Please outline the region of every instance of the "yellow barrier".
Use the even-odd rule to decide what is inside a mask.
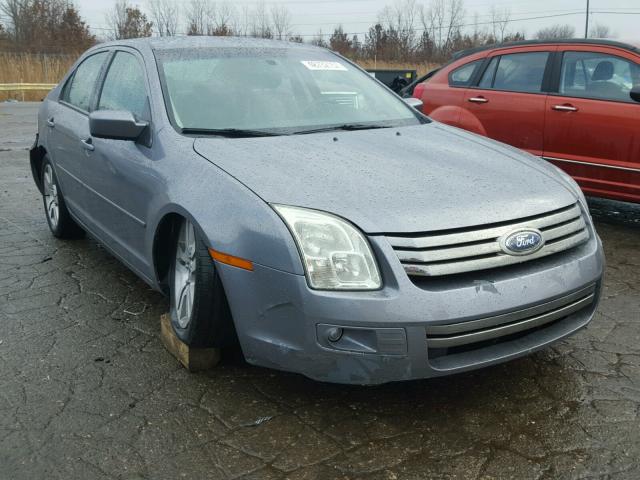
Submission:
[[[34,83],[12,83],[8,84],[0,84],[0,91],[37,91],[50,90],[56,86],[56,84]]]

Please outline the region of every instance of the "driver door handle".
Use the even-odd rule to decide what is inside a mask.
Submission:
[[[49,117],[47,120],[47,125],[52,128],[55,127],[54,117]]]
[[[92,151],[96,148],[95,147],[92,143],[92,140],[90,136],[89,138],[82,140],[81,141],[82,145],[85,150]]]
[[[556,105],[551,108],[554,110],[559,111],[574,112],[578,111],[578,108],[577,108],[572,105],[568,104],[563,104],[565,105]]]
[[[485,98],[481,96],[477,96],[479,97],[472,97],[468,99],[469,102],[476,103],[487,103],[490,101]]]

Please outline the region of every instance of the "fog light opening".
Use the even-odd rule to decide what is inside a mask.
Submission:
[[[343,334],[343,330],[342,328],[334,327],[335,328],[330,328],[327,332],[327,337],[330,342],[336,342],[340,340]]]

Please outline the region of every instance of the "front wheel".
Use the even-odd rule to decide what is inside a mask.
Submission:
[[[183,219],[178,229],[170,272],[170,314],[173,328],[177,336],[187,345],[197,348],[222,347],[231,344],[236,335],[223,286],[214,263],[210,256],[207,248],[191,222]]]

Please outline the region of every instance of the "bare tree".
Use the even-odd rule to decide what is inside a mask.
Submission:
[[[180,17],[180,12],[177,3],[173,0],[148,0],[151,18],[152,18],[156,27],[158,35],[163,36],[173,36],[177,33]]]
[[[615,36],[608,25],[597,23],[590,28],[589,33],[589,38],[602,38],[600,39],[609,38],[615,38]]]
[[[287,39],[291,33],[291,15],[286,6],[279,4],[274,4],[271,8],[271,17],[275,39],[276,38],[280,40]]]
[[[342,25],[340,25],[335,28],[333,33],[329,39],[329,46],[332,50],[337,52],[345,56],[352,56],[352,43],[348,36],[348,34],[344,32]]]
[[[393,39],[393,48],[398,59],[407,60],[411,55],[416,45],[416,20],[419,14],[419,10],[415,0],[396,0],[394,4],[386,7],[382,10],[379,16],[379,23],[385,27]]]
[[[455,39],[461,37],[461,26],[465,13],[463,0],[433,0],[428,9],[420,8],[420,19],[424,30],[427,34],[434,44],[439,54],[441,60],[450,55]]]
[[[188,35],[203,35],[207,33],[207,28],[209,4],[209,0],[191,0],[186,10],[187,32]]]
[[[73,52],[85,49],[95,42],[95,37],[89,32],[89,28],[80,16],[73,3],[67,0],[0,0],[0,12],[9,19],[8,30],[3,36],[16,50],[45,52],[52,51],[68,51]]]
[[[319,29],[317,33],[311,38],[310,43],[311,44],[320,47],[327,48],[328,44],[324,38],[324,34],[323,34],[321,29]]]
[[[461,36],[461,24],[465,14],[464,5],[463,0],[450,0],[448,4],[447,13],[448,19],[446,31],[445,49],[449,49],[455,38]]]
[[[240,9],[238,17],[236,24],[236,30],[238,35],[245,36],[249,36],[252,32],[253,23],[252,14],[251,10],[248,4],[243,4]]]
[[[444,28],[444,2],[436,0],[432,2],[428,8],[424,8],[424,6],[420,4],[420,19],[424,30],[435,44],[438,48],[442,43],[442,32]]]
[[[256,4],[253,14],[253,22],[251,36],[262,38],[272,38],[273,36],[270,19],[265,2],[262,1]]]
[[[236,11],[234,5],[226,1],[219,4],[212,3],[209,11],[208,34],[213,35],[225,36],[233,34],[233,25]]]
[[[506,7],[506,8],[499,9],[494,5],[492,5],[491,10],[491,24],[492,28],[493,36],[496,42],[504,42],[505,37],[507,28],[511,20],[511,13],[510,8]]]
[[[21,41],[24,37],[22,17],[25,10],[24,1],[22,0],[4,0],[0,5],[0,12],[4,14],[9,20],[9,31],[17,42]]]
[[[110,30],[109,36],[114,39],[120,39],[119,35],[124,29],[126,20],[128,4],[126,0],[118,0],[115,4],[113,10],[109,11],[105,16],[106,22]]]
[[[144,37],[151,36],[153,23],[149,22],[145,14],[137,7],[133,7],[128,4],[127,0],[118,0],[115,5],[113,10],[107,14],[107,23],[111,30],[112,37],[115,39],[120,39]]]
[[[565,39],[574,37],[575,33],[575,28],[568,24],[557,24],[539,30],[535,35],[535,38],[542,40],[548,40]]]

